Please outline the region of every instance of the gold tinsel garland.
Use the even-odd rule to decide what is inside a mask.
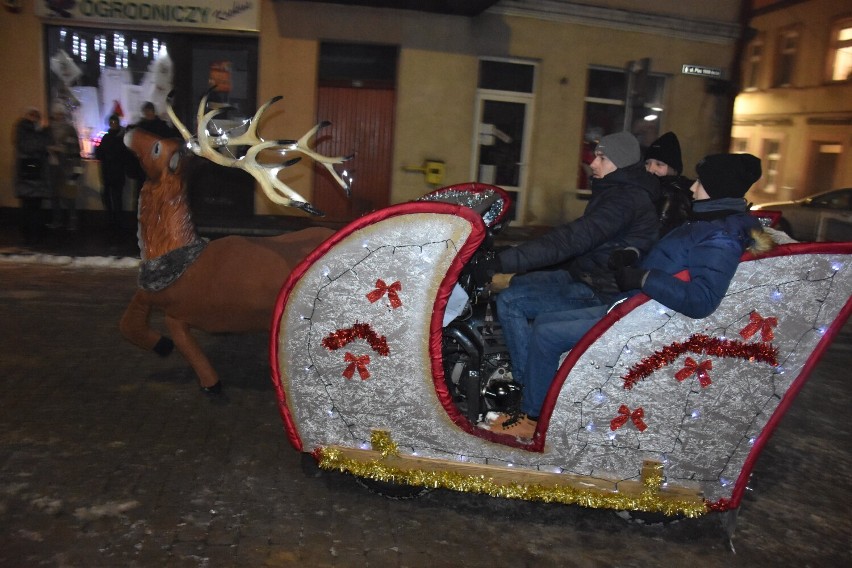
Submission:
[[[646,489],[640,494],[609,493],[566,486],[545,487],[539,484],[524,484],[518,483],[500,484],[483,475],[468,475],[448,471],[404,470],[384,464],[377,460],[363,461],[344,457],[339,450],[324,448],[314,453],[319,456],[319,466],[324,469],[341,471],[360,477],[386,482],[431,488],[441,488],[489,495],[493,497],[510,498],[551,503],[574,504],[592,508],[654,512],[670,516],[683,515],[690,518],[699,517],[708,511],[706,503],[689,500],[664,499],[658,494],[662,481],[662,475],[652,475],[644,481]],[[396,449],[389,437],[385,439],[380,437],[381,443],[388,442]]]

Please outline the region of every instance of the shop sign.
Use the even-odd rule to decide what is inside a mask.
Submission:
[[[722,69],[695,65],[685,65],[682,66],[682,74],[689,75],[703,76],[705,77],[718,78],[722,76]]]
[[[192,28],[213,28],[219,30],[259,31],[260,0],[153,0],[148,2],[129,0],[87,0],[75,1],[35,0],[36,15],[54,20],[66,20],[70,23],[141,25],[150,26]]]

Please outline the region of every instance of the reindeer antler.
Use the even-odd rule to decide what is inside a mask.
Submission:
[[[309,142],[319,129],[329,125],[327,121],[320,122],[298,140],[265,140],[257,134],[260,118],[267,108],[283,97],[277,96],[264,103],[251,119],[242,124],[248,125],[244,133],[234,136],[218,128],[211,120],[230,107],[215,109],[205,113],[209,91],[201,99],[197,113],[197,136],[193,136],[177,117],[169,101],[166,111],[192,152],[223,166],[242,169],[254,177],[270,200],[279,205],[295,207],[314,215],[324,215],[294,190],[278,178],[278,172],[300,161],[300,157],[292,158],[277,164],[264,164],[257,161],[258,154],[265,150],[274,150],[285,156],[290,152],[298,152],[305,155],[324,166],[349,196],[351,192],[348,173],[344,172],[342,176],[334,169],[334,165],[351,159],[354,155],[330,157],[319,154],[308,146]],[[219,150],[228,146],[250,146],[244,157],[237,158],[229,157]],[[212,138],[208,129],[211,123],[216,130],[216,135]]]

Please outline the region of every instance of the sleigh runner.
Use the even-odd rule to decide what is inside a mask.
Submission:
[[[437,191],[425,200],[389,207],[353,222],[326,241],[291,273],[276,301],[270,350],[274,384],[288,437],[297,450],[313,454],[321,467],[346,471],[365,478],[424,487],[439,487],[509,497],[692,516],[738,507],[755,460],[825,349],[849,316],[852,285],[849,274],[852,243],[788,244],[759,259],[744,259],[721,306],[709,317],[694,321],[640,295],[615,307],[567,356],[557,372],[539,422],[537,438],[529,444],[477,428],[472,413],[458,407],[441,348],[452,319],[446,312],[454,302],[461,271],[505,213],[507,198],[498,187],[466,184]]]

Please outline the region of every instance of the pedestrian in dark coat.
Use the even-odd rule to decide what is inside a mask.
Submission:
[[[41,113],[36,107],[30,107],[25,111],[24,115],[17,123],[15,129],[15,194],[21,201],[21,231],[25,243],[29,244],[36,240],[43,234],[45,223],[43,219],[42,201],[51,196],[47,158],[50,139],[41,122]]]
[[[125,131],[121,126],[119,115],[113,114],[109,119],[109,128],[96,149],[95,154],[100,163],[101,175],[103,187],[102,196],[103,207],[106,212],[108,225],[112,228],[119,228],[121,219],[123,192],[126,180],[126,170],[128,162],[134,158],[125,145],[123,140]]]

